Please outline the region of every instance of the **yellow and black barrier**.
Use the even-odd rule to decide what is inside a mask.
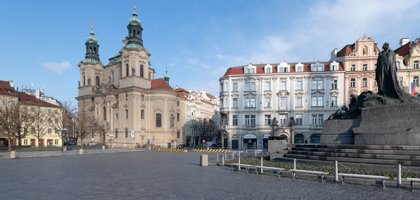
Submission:
[[[183,149],[165,148],[160,148],[156,150],[159,152],[180,152],[184,153],[189,152],[208,153],[227,153],[232,152],[228,149],[189,149],[191,150]]]

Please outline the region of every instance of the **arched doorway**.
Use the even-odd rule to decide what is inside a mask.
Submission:
[[[256,149],[257,147],[257,139],[256,135],[252,134],[248,134],[244,135],[243,139],[243,143],[244,149]]]
[[[314,133],[316,134],[312,134],[310,137],[310,143],[317,144],[321,143],[320,142],[320,136],[322,136],[318,133]]]
[[[265,134],[263,137],[263,150],[268,150],[268,141],[271,136],[270,134]]]
[[[304,136],[301,134],[295,134],[294,139],[295,144],[303,144],[304,142]]]

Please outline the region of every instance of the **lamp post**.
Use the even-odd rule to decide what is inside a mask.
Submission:
[[[272,125],[271,123],[272,131],[272,135],[273,137],[276,136],[276,130],[278,127],[278,122],[275,116],[272,120]]]
[[[295,122],[294,117],[290,117],[289,126],[290,129],[291,143],[294,144],[294,130]]]

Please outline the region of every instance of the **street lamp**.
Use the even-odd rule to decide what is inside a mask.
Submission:
[[[291,143],[294,144],[294,130],[295,122],[294,117],[290,117],[289,126],[290,129]]]

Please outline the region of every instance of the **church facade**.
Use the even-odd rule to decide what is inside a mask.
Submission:
[[[116,55],[109,59],[109,63],[105,65],[101,62],[99,55],[99,44],[91,27],[90,34],[85,44],[86,48],[85,58],[79,63],[80,75],[78,90],[78,111],[93,116],[97,124],[105,130],[105,134],[92,134],[92,138],[86,142],[93,143],[105,143],[113,147],[124,147],[128,148],[149,145],[167,147],[174,146],[182,142],[182,121],[176,118],[180,116],[181,111],[177,93],[169,84],[169,77],[159,78],[154,77],[155,71],[148,60],[151,55],[143,45],[142,34],[143,29],[134,5],[134,10],[127,26],[127,32],[122,49]]]

